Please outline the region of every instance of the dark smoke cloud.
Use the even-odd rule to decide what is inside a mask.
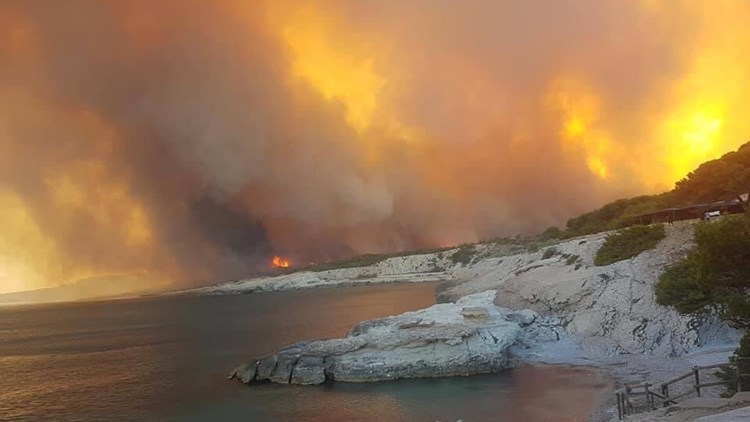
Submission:
[[[59,267],[97,268],[109,271],[164,271],[187,284],[263,271],[271,254],[283,254],[303,263],[350,254],[447,244],[537,231],[617,196],[642,191],[632,163],[613,163],[614,181],[603,181],[590,172],[584,157],[561,141],[560,119],[548,102],[561,75],[573,75],[601,98],[599,123],[618,133],[620,147],[636,146],[648,122],[643,116],[664,82],[684,72],[685,60],[673,42],[688,33],[694,15],[677,16],[682,26],[671,26],[633,1],[453,1],[407,2],[321,1],[317,2],[77,1],[7,1],[0,5],[0,16],[7,22],[0,78],[2,119],[0,186],[20,197],[42,230],[63,252]],[[293,78],[295,56],[272,17],[286,8],[290,12],[310,8],[335,17],[327,24],[333,47],[385,45],[372,61],[373,70],[386,80],[373,122],[366,131],[358,131],[346,120],[346,102],[325,97],[312,82]],[[105,186],[127,185],[128,194],[144,208],[154,238],[148,250],[133,250],[112,222],[128,218],[113,207],[102,210],[113,218],[97,223],[97,180],[78,180],[99,173]],[[90,206],[62,212],[49,182],[88,163],[101,170],[84,172],[75,180],[92,196]],[[115,133],[103,147],[100,133],[83,133],[70,124],[71,116],[89,112]],[[425,141],[413,142],[386,128],[389,116],[396,116],[401,125],[419,129]]]

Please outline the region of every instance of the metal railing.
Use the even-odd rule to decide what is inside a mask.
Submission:
[[[619,419],[624,420],[627,415],[655,410],[660,406],[665,407],[676,404],[678,400],[694,393],[701,398],[701,389],[715,386],[736,384],[736,392],[742,391],[742,378],[750,377],[750,373],[742,373],[740,362],[750,361],[750,357],[737,357],[733,365],[729,363],[704,366],[695,366],[692,371],[658,385],[659,389],[654,389],[655,385],[650,383],[631,385],[626,384],[623,389],[615,392]],[[730,368],[734,365],[735,379],[706,382],[701,382],[700,372],[712,369]],[[670,386],[689,378],[693,378],[693,388],[676,395],[670,395]],[[634,404],[634,399],[640,397],[644,398],[640,406]]]

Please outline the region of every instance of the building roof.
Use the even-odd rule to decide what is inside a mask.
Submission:
[[[733,200],[710,202],[712,203],[695,204],[686,206],[666,208],[648,213],[641,214],[633,217],[637,219],[657,216],[671,213],[684,212],[691,212],[700,213],[708,211],[719,210],[738,207],[742,206],[740,199],[733,199]],[[743,201],[747,201],[748,194],[746,193],[739,196]]]

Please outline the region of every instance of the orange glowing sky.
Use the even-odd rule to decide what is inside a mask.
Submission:
[[[750,138],[750,120],[743,114],[750,94],[750,2],[738,0],[657,1],[455,1],[335,0],[234,2],[124,1],[101,2],[77,0],[61,5],[10,0],[0,5],[0,231],[0,293],[51,286],[86,278],[131,273],[151,274],[157,284],[204,282],[262,271],[275,253],[299,262],[319,261],[350,254],[460,243],[498,236],[533,233],[616,198],[666,190],[699,164],[734,149]]]

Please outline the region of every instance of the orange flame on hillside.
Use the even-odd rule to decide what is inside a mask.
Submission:
[[[271,262],[272,266],[275,268],[286,268],[290,267],[290,261],[287,259],[282,258],[278,256],[274,256]]]

